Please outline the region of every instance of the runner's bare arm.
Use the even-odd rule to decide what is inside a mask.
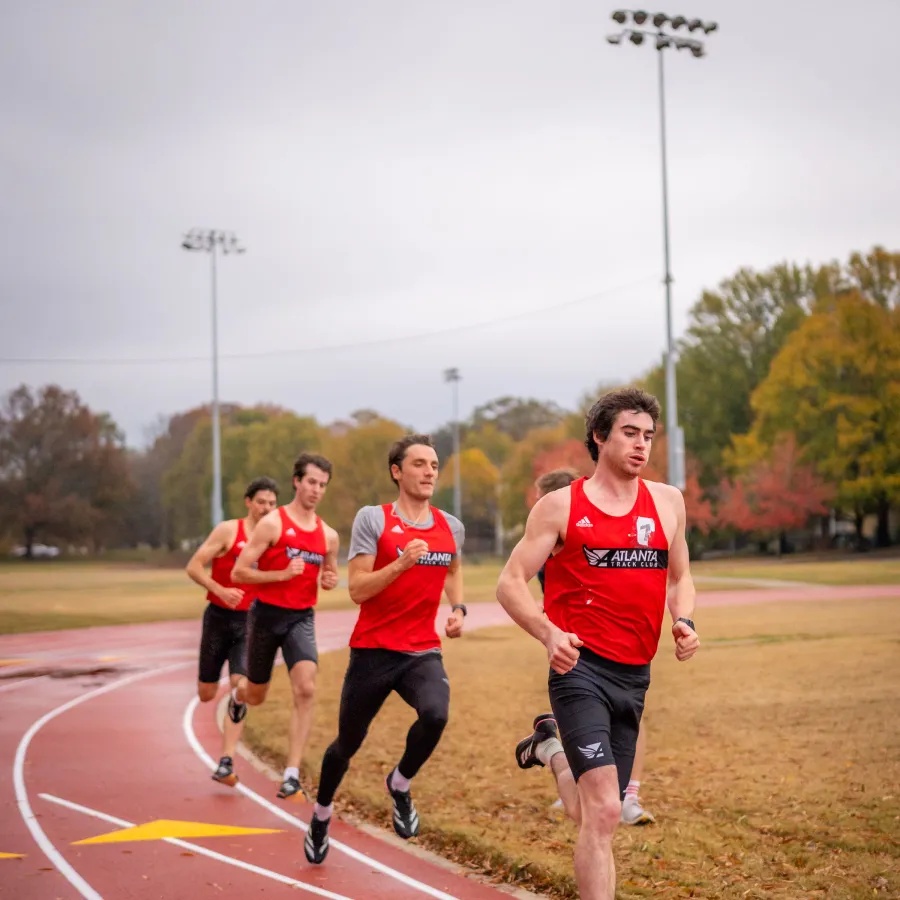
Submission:
[[[325,590],[331,590],[338,585],[339,575],[337,560],[339,547],[339,536],[336,530],[325,524],[326,545],[327,549],[320,576],[321,587]]]
[[[688,547],[686,541],[686,513],[683,495],[679,490],[672,488],[670,493],[676,516],[676,530],[669,549],[669,562],[667,592],[667,603],[673,622],[680,617],[692,618],[696,597],[696,592],[690,571]]]
[[[192,556],[185,569],[186,573],[195,583],[224,600],[227,589],[215,582],[205,568],[213,559],[227,551],[234,539],[234,522],[230,520],[218,524]]]
[[[463,604],[463,581],[461,559],[457,554],[450,565],[446,577],[444,591],[452,606],[458,606]],[[464,623],[464,615],[462,610],[451,611],[445,626],[446,637],[453,638],[459,637],[462,632]]]
[[[261,571],[253,567],[264,552],[278,541],[281,531],[281,519],[277,509],[262,518],[253,531],[249,541],[244,546],[234,566],[232,580],[244,584],[261,584],[285,581],[302,571],[304,565],[301,559],[292,559],[286,569]]]
[[[570,489],[560,489],[542,497],[531,511],[527,520],[525,534],[513,551],[498,581],[497,598],[511,618],[521,627],[544,644],[551,667],[560,674],[566,673],[577,663],[582,642],[576,634],[564,632],[545,617],[529,591],[527,584],[546,561],[557,544],[566,525],[570,501]]]
[[[692,620],[696,597],[696,592],[690,571],[688,546],[686,540],[686,514],[683,494],[673,487],[670,492],[676,515],[676,530],[669,549],[669,563],[667,589],[667,603],[673,622],[673,635],[676,645],[675,653],[678,661],[684,661],[693,656],[699,646],[699,639],[695,631],[687,623],[676,621],[682,617]]]

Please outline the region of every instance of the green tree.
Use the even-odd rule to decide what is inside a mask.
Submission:
[[[861,294],[886,309],[896,308],[900,303],[900,252],[891,252],[877,246],[865,255],[858,253],[852,254],[848,263],[846,278],[848,285],[855,288]]]
[[[97,547],[115,539],[124,513],[125,502],[133,490],[122,435],[109,415],[95,413],[81,401],[77,393],[52,384],[33,391],[25,384],[6,394],[0,407],[0,506],[4,511],[4,528],[20,538],[29,558],[36,542],[68,541]]]
[[[819,473],[837,489],[837,505],[855,511],[858,523],[862,513],[875,512],[878,516],[877,543],[884,546],[891,541],[888,527],[890,506],[900,500],[900,307],[886,308],[854,291],[821,302],[817,309],[791,337],[773,363],[769,375],[753,395],[752,404],[756,418],[748,440],[735,442],[738,457],[749,446],[774,447],[783,435],[794,434],[803,460],[814,465]]]
[[[461,442],[463,451],[470,450],[480,450],[495,467],[502,467],[514,450],[515,442],[513,438],[499,429],[494,422],[486,422],[477,429],[470,429]]]
[[[745,268],[721,283],[717,291],[705,291],[691,310],[689,331],[679,347],[677,369],[679,424],[684,428],[686,449],[698,460],[707,487],[722,478],[722,457],[733,434],[747,433],[753,423],[750,395],[766,376],[773,359],[819,298],[833,293],[841,281],[840,268],[832,264],[815,269],[784,263],[760,273]],[[660,398],[665,422],[665,374],[662,364],[644,378],[646,388]]]
[[[377,505],[389,502],[396,498],[396,489],[391,480],[388,464],[389,451],[392,444],[408,432],[407,428],[390,419],[377,417],[365,419],[365,423],[326,437],[322,450],[334,465],[334,474],[321,507],[321,514],[341,535],[342,545],[346,548],[355,514],[363,505]]]
[[[291,478],[293,460],[303,451],[320,452],[323,442],[322,431],[314,419],[280,411],[260,407],[250,410],[234,410],[222,424],[222,443],[223,512],[227,519],[244,515],[243,494],[249,481],[263,474],[275,478],[279,485],[279,502],[286,502],[292,497]],[[175,540],[197,540],[211,528],[210,500],[212,487],[212,436],[210,418],[199,418],[184,443],[179,454],[162,476],[164,503]]]
[[[559,424],[566,415],[566,411],[553,402],[545,402],[534,399],[505,396],[478,407],[474,411],[468,426],[476,430],[491,422],[496,428],[516,441],[521,441],[531,432],[536,429],[551,428]]]
[[[314,418],[286,412],[264,421],[255,422],[244,429],[228,433],[228,441],[234,444],[234,461],[231,478],[228,483],[228,497],[231,510],[242,509],[243,497],[246,486],[254,477],[267,476],[275,479],[279,488],[279,504],[289,503],[293,496],[292,478],[293,462],[303,452],[322,453],[326,442],[326,433]]]
[[[481,533],[493,530],[497,510],[500,473],[498,469],[480,448],[469,448],[461,451],[460,458],[461,501],[463,515],[467,528],[476,528]],[[451,457],[442,466],[442,470],[439,489],[435,497],[435,504],[441,508],[453,512],[453,478],[455,458]]]
[[[568,435],[564,423],[555,427],[534,429],[518,442],[502,470],[502,501],[503,523],[506,528],[515,528],[523,525],[527,517],[529,509],[529,500],[533,500],[532,492],[534,480],[540,472],[535,473],[535,460],[568,440]]]

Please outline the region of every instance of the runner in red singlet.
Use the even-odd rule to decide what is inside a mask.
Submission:
[[[311,726],[318,658],[316,645],[314,608],[317,601],[319,584],[328,591],[338,584],[337,556],[339,543],[338,534],[317,516],[316,509],[330,481],[332,464],[322,456],[304,453],[294,462],[293,479],[295,497],[290,503],[272,512],[262,520],[235,564],[235,577],[247,584],[247,591],[253,598],[248,620],[247,674],[234,692],[229,707],[229,716],[238,722],[245,715],[247,704],[255,706],[265,701],[276,655],[280,648],[291,681],[293,701],[289,730],[289,747],[282,784],[277,795],[282,800],[299,793],[304,796],[299,777],[299,766]]]
[[[645,707],[641,720],[634,756],[631,777],[626,788],[622,808],[621,823],[635,826],[655,823],[654,815],[642,807],[639,795],[639,790],[644,769],[646,746],[647,716]],[[579,477],[573,469],[561,468],[544,473],[536,480],[535,485],[538,500],[547,493],[567,487]],[[544,566],[537,575],[543,596],[544,590]],[[562,806],[562,801],[558,799],[552,806],[557,807]]]
[[[449,683],[442,661],[441,642],[435,627],[442,594],[446,592],[452,608],[443,630],[448,639],[461,636],[466,609],[462,602],[461,552],[464,538],[462,522],[430,505],[438,475],[438,458],[428,435],[410,435],[392,445],[388,458],[389,472],[400,493],[395,503],[361,508],[354,521],[349,552],[349,586],[351,599],[360,605],[359,618],[350,640],[351,654],[342,690],[338,735],[324,755],[315,808],[304,845],[307,861],[322,864],[329,849],[328,830],[336,791],[375,716],[392,690],[417,711],[417,719],[408,732],[404,755],[385,781],[392,800],[394,830],[406,840],[419,832],[418,814],[410,794],[410,781],[435,750],[448,719]]]
[[[251,482],[245,492],[246,518],[223,521],[217,526],[193,555],[186,568],[188,576],[207,591],[208,606],[204,613],[199,658],[198,695],[201,702],[209,702],[216,697],[222,666],[227,660],[233,688],[246,672],[246,635],[247,613],[252,597],[231,580],[235,561],[261,519],[277,505],[277,485],[271,478],[261,477]],[[242,723],[225,720],[220,760],[212,778],[232,787],[239,780],[233,771],[233,755],[242,730]],[[208,575],[204,567],[211,563],[211,571]]]
[[[497,599],[521,627],[545,645],[550,663],[549,690],[553,713],[536,716],[532,733],[515,748],[520,768],[549,764],[566,811],[580,826],[575,853],[575,874],[582,900],[614,900],[616,883],[611,841],[622,812],[622,798],[629,781],[652,659],[658,648],[666,605],[671,615],[676,658],[683,662],[694,655],[700,643],[691,619],[695,597],[685,536],[685,507],[681,492],[669,485],[644,481],[639,477],[647,463],[661,408],[655,397],[634,388],[603,395],[586,416],[586,445],[596,465],[593,476],[545,495],[529,513],[524,537],[514,549],[498,583]],[[546,561],[544,616],[536,606],[526,584]]]

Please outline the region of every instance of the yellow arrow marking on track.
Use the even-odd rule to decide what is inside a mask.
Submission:
[[[23,858],[25,854],[7,853],[0,853],[0,859],[12,859]]]
[[[76,845],[137,841],[160,840],[166,838],[195,838],[279,833],[282,829],[253,828],[173,820],[156,820],[144,824],[111,832],[75,842]]]

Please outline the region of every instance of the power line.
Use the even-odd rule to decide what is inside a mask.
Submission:
[[[387,337],[314,347],[226,354],[218,354],[221,360],[234,360],[269,359],[387,345],[400,342],[421,340],[480,329],[566,308],[589,302],[654,282],[655,278],[646,277],[629,283],[620,285],[589,295],[484,321],[459,325],[435,331]],[[168,365],[180,363],[209,363],[209,356],[179,356],[177,357],[128,358],[42,357],[0,357],[0,364],[25,364],[108,365]]]

